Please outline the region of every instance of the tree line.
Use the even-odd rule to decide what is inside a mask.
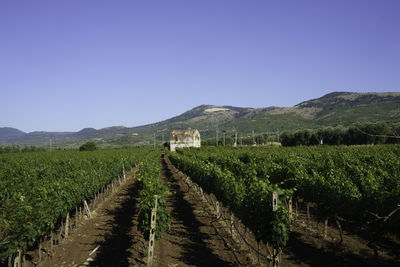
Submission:
[[[329,145],[355,145],[378,144],[389,144],[400,143],[400,137],[398,133],[400,133],[400,124],[392,125],[380,122],[382,123],[371,123],[355,124],[348,127],[342,126],[319,128],[321,129],[308,130],[310,129],[288,132],[290,131],[284,132],[280,135],[280,140],[283,146],[295,146],[302,145],[307,146],[324,144]]]
[[[395,124],[391,124],[383,122],[377,123],[360,123],[349,126],[338,125],[314,129],[307,129],[291,131],[286,131],[280,134],[276,132],[272,132],[257,134],[253,137],[251,133],[239,133],[237,139],[237,145],[244,145],[246,146],[253,145],[253,141],[257,145],[264,145],[275,142],[279,142],[284,146],[297,146],[301,145],[306,146],[318,145],[322,144],[329,145],[354,145],[377,144],[389,144],[400,143],[400,123]],[[235,141],[235,135],[225,135],[225,146],[232,146]],[[216,146],[216,138],[211,138],[209,139],[202,140],[202,146]],[[224,142],[222,134],[218,137],[218,146],[223,146]]]
[[[43,147],[33,146],[26,146],[22,147],[18,146],[3,146],[5,147],[0,146],[0,154],[5,153],[12,153],[31,152],[42,152],[47,150]]]

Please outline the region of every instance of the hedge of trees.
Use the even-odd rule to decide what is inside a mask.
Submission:
[[[6,146],[4,147],[0,146],[0,154],[5,153],[11,153],[30,152],[40,152],[45,151],[47,150],[43,147],[31,146],[26,146],[22,147],[18,146]]]
[[[363,124],[359,124],[348,127],[341,126],[333,127],[329,127],[313,130],[303,130],[292,132],[285,132],[280,135],[281,142],[283,146],[293,146],[304,145],[306,146],[323,144],[332,145],[352,145],[375,144],[385,144],[400,143],[400,124],[394,125],[390,125],[386,123],[367,123]]]
[[[258,134],[254,135],[254,140],[257,145],[262,145],[267,143],[280,141],[283,146],[297,146],[302,145],[306,146],[323,144],[330,145],[352,145],[375,144],[387,144],[400,143],[400,123],[392,124],[381,122],[379,123],[371,123],[355,124],[351,126],[343,126],[327,127],[316,129],[309,129],[294,131],[286,131],[279,135],[279,139],[277,133],[273,132]],[[253,144],[253,138],[251,133],[244,134],[239,132],[238,139],[238,145],[244,145],[248,146]],[[210,139],[202,140],[202,146],[216,146],[216,141],[215,137]],[[235,135],[227,135],[225,138],[225,145],[230,146],[234,145]],[[223,136],[219,136],[218,142],[219,146],[223,146]]]

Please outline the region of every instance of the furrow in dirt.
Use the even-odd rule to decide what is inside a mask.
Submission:
[[[67,238],[62,241],[55,249],[54,253],[42,262],[39,266],[43,267],[58,266],[131,266],[144,264],[143,257],[143,253],[145,245],[143,237],[137,230],[136,223],[137,223],[138,197],[138,182],[128,174],[128,177],[116,191],[105,199],[93,213],[93,217],[85,221]]]
[[[160,176],[162,181],[169,184],[172,195],[167,198],[167,209],[171,214],[171,227],[169,233],[155,244],[155,266],[236,266],[241,265],[237,255],[235,255],[224,237],[225,233],[218,224],[215,223],[215,217],[209,212],[205,212],[205,204],[198,195],[188,188],[179,175],[171,171],[170,163],[162,158],[162,171]]]

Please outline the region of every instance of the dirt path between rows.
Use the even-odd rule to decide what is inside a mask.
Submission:
[[[142,234],[137,230],[137,218],[140,200],[138,196],[139,184],[129,172],[128,177],[116,191],[108,196],[93,212],[93,217],[80,223],[79,227],[75,230],[57,246],[52,254],[41,262],[40,267],[61,266],[146,266],[147,259],[146,254],[147,243],[144,239]],[[160,174],[161,181],[169,186],[172,193],[167,199],[167,209],[171,214],[171,227],[167,235],[156,242],[154,254],[154,266],[239,266],[246,261],[246,257],[237,252],[233,252],[232,247],[229,243],[229,236],[210,212],[205,210],[205,205],[197,195],[186,186],[179,174],[171,171],[172,166],[161,157],[162,170]]]
[[[172,194],[167,197],[167,209],[171,214],[171,227],[168,233],[160,240],[156,241],[154,255],[154,266],[167,266],[171,267],[190,266],[267,266],[268,262],[265,258],[259,257],[253,250],[243,246],[243,242],[235,242],[229,232],[226,221],[216,219],[215,212],[209,204],[191,187],[185,182],[186,176],[180,172],[169,162],[168,158],[161,155],[160,163],[162,168],[160,178],[163,183],[167,184]],[[90,219],[81,221],[76,229],[56,247],[51,255],[42,260],[40,267],[61,266],[146,266],[147,259],[146,254],[147,243],[137,228],[137,218],[140,200],[138,195],[139,189],[139,182],[133,177],[135,173],[129,173],[126,180],[98,206]],[[282,258],[281,266],[398,266],[399,262],[397,244],[375,259],[372,250],[368,248],[365,241],[354,235],[345,232],[343,246],[336,246],[337,241],[324,241],[312,231],[303,226],[305,219],[305,215],[300,213],[298,220],[294,224],[289,243],[285,249]],[[257,243],[248,234],[247,238],[253,247],[257,249]],[[337,237],[334,228],[330,227],[328,232]],[[266,255],[265,247],[260,250]]]
[[[127,266],[144,265],[143,252],[145,248],[143,236],[137,230],[137,213],[139,205],[138,192],[138,182],[132,177],[132,173],[129,173],[127,178],[117,190],[105,199],[93,213],[93,217],[85,221],[67,238],[62,241],[60,245],[56,247],[54,253],[42,262],[39,266],[43,267],[52,266]]]
[[[329,226],[329,240],[323,240],[321,236],[315,233],[317,218],[311,217],[312,228],[305,227],[306,215],[303,210],[293,224],[293,228],[287,245],[283,250],[280,266],[389,266],[399,266],[400,244],[396,242],[386,242],[386,249],[382,246],[378,257],[374,256],[374,251],[368,247],[368,241],[355,234],[344,231],[343,244],[338,244],[339,231],[333,226]],[[216,221],[212,209],[206,209],[207,204],[193,191],[189,190],[184,180],[186,176],[178,171],[171,165],[168,170],[163,170],[178,193],[187,192],[182,195],[173,196],[170,202],[182,203],[181,196],[190,205],[190,209],[184,211],[184,206],[175,212],[185,214],[184,218],[190,215],[195,217],[192,221],[198,221],[201,226],[196,226],[203,238],[211,243],[208,247],[216,249],[211,251],[219,257],[210,261],[202,260],[203,256],[191,252],[190,246],[187,254],[192,257],[193,262],[186,258],[182,259],[184,264],[195,266],[229,266],[269,266],[270,261],[264,258],[268,255],[265,245],[261,244],[259,252],[265,256],[259,256],[254,250],[250,249],[239,240],[240,246],[230,238],[228,223],[221,220]],[[258,245],[253,236],[249,234],[246,238],[255,249]],[[167,257],[163,257],[174,266],[185,266],[180,264],[174,265],[174,256],[170,256],[171,260]],[[160,242],[165,248],[168,239]],[[218,264],[217,260],[226,261]],[[207,240],[211,236],[214,240]]]
[[[167,198],[167,209],[171,214],[171,226],[169,234],[156,243],[155,248],[155,266],[237,266],[241,265],[240,260],[241,255],[235,255],[227,243],[226,234],[218,225],[215,225],[215,218],[210,213],[205,211],[205,203],[201,200],[199,196],[189,189],[177,172],[173,172],[170,163],[162,158],[162,162],[161,181],[169,184],[170,189],[173,194]]]

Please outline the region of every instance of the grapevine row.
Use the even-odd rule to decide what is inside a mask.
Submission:
[[[223,149],[203,148],[199,151],[195,150],[183,150],[178,152],[188,157],[215,164],[223,170],[233,173],[235,177],[245,183],[259,179],[270,182],[284,188],[295,190],[295,197],[317,204],[317,210],[320,216],[325,218],[332,217],[338,220],[339,216],[360,225],[365,225],[372,219],[370,214],[387,214],[399,205],[400,193],[400,145],[388,145],[387,146],[365,147],[308,147],[286,148],[229,148]],[[400,234],[399,229],[395,226],[400,224],[400,216],[396,215],[386,222],[383,228],[381,224],[368,224],[369,228],[379,233],[383,231]]]
[[[195,157],[191,157],[184,155],[171,153],[169,156],[172,163],[179,169],[191,177],[191,179],[202,187],[205,192],[215,195],[217,199],[230,209],[254,234],[257,241],[271,244],[276,248],[285,246],[288,240],[291,229],[291,224],[287,210],[284,205],[279,205],[279,209],[273,212],[272,203],[272,195],[274,191],[279,193],[281,200],[289,198],[292,193],[292,190],[282,189],[277,186],[272,184],[267,180],[257,179],[245,181],[237,178],[231,171],[222,169],[216,164],[212,162],[206,162]]]
[[[0,262],[13,253],[18,249],[24,251],[31,247],[43,237],[53,230],[61,219],[84,200],[92,198],[99,190],[113,179],[122,174],[124,168],[129,169],[140,161],[150,151],[146,148],[131,150],[117,150],[86,152],[70,151],[32,153],[20,154],[0,154]]]
[[[151,212],[154,206],[154,196],[158,195],[158,201],[155,232],[156,239],[161,238],[168,230],[170,226],[170,214],[166,210],[166,201],[165,197],[170,193],[166,185],[162,184],[159,178],[161,168],[160,167],[160,151],[158,150],[153,152],[144,160],[138,165],[137,178],[140,183],[141,187],[139,194],[140,198],[139,219],[138,228],[144,235],[147,240],[149,237],[151,214]]]

